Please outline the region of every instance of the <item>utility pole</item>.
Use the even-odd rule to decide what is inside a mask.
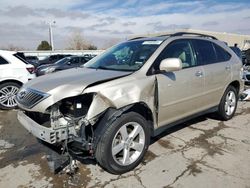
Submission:
[[[53,37],[52,24],[55,24],[57,22],[55,21],[51,22],[48,23],[49,27],[49,39],[51,47],[51,50],[54,51],[54,46]]]

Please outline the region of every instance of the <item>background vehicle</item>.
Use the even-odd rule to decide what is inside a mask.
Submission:
[[[246,85],[249,85],[250,83],[250,65],[248,64],[244,64],[243,67],[243,79]]]
[[[0,50],[0,108],[3,109],[12,109],[16,107],[17,106],[16,102],[15,97],[20,87],[29,80],[35,77],[34,70],[34,66],[29,64],[18,55],[18,53],[10,51],[6,51]]]
[[[36,68],[39,66],[39,60],[37,56],[25,56],[26,61],[31,64]]]
[[[39,76],[50,73],[58,71],[64,70],[81,66],[86,63],[89,59],[88,57],[82,56],[69,56],[71,57],[66,57],[62,59],[61,59],[56,62],[52,64],[42,65],[38,67],[36,71],[36,75]]]
[[[22,125],[40,139],[50,144],[60,146],[80,155],[84,152],[92,154],[103,168],[114,174],[121,174],[133,169],[141,162],[149,146],[151,137],[155,136],[170,127],[208,112],[217,112],[222,121],[232,119],[237,107],[238,96],[243,88],[241,73],[242,63],[236,54],[224,43],[211,36],[193,33],[176,33],[170,35],[148,38],[138,38],[116,45],[97,57],[91,60],[82,67],[75,70],[71,69],[37,78],[23,86],[17,96],[18,103],[23,112],[18,112],[18,118]],[[39,99],[29,100],[30,95]]]
[[[65,57],[68,57],[72,55],[69,54],[59,54],[55,55],[51,55],[42,60],[39,60],[39,65],[50,64],[54,63],[59,60]]]

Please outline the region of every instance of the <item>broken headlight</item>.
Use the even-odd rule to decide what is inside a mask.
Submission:
[[[84,117],[87,113],[90,106],[93,98],[93,94],[84,94],[84,95],[67,98],[62,100],[60,105],[59,108],[60,112],[65,116],[67,117],[71,117],[75,118]]]

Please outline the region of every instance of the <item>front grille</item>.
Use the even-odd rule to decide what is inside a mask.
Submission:
[[[27,88],[22,88],[18,93],[16,98],[18,103],[27,108],[31,108],[49,96],[50,95],[33,89]]]

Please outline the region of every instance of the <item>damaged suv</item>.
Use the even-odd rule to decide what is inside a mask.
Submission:
[[[176,34],[154,37],[144,37],[132,39],[112,47],[104,53],[91,60],[82,67],[76,68],[37,78],[24,85],[17,95],[17,101],[21,110],[18,113],[18,118],[22,125],[36,137],[50,145],[65,148],[80,156],[86,153],[94,157],[101,166],[111,173],[118,174],[124,173],[133,169],[141,162],[150,142],[150,138],[160,133],[169,127],[208,112],[217,112],[222,120],[228,120],[232,118],[235,112],[239,93],[242,89],[241,72],[242,63],[234,52],[224,43],[211,36],[191,33],[174,33]]]

